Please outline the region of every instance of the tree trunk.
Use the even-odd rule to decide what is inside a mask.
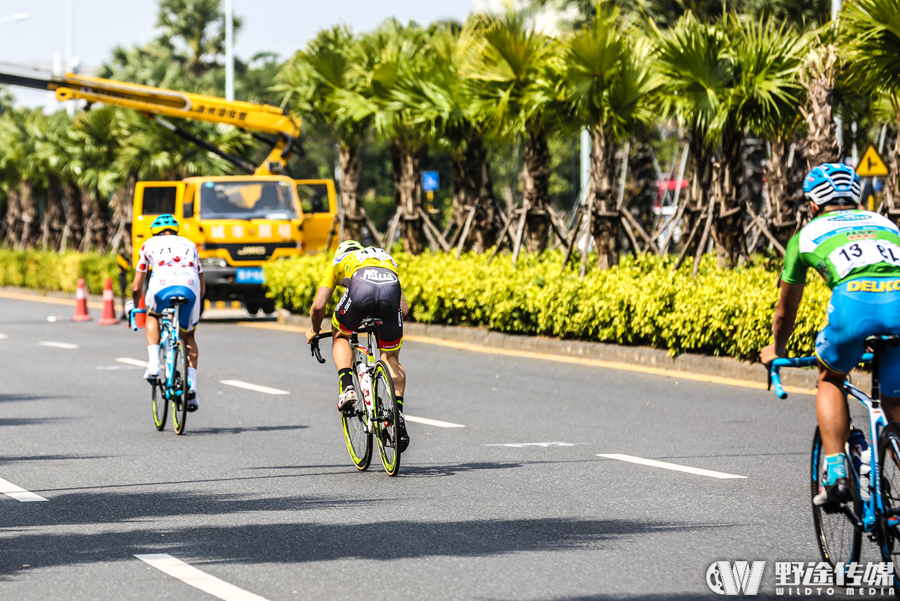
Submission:
[[[896,223],[900,223],[900,112],[898,112],[898,130],[896,135],[890,135],[894,132],[888,132],[886,143],[889,167],[889,173],[886,179],[884,189],[884,201],[885,205],[884,210],[888,217]]]
[[[765,221],[769,230],[784,247],[796,231],[799,220],[799,210],[803,204],[802,183],[802,175],[796,176],[803,171],[797,168],[800,162],[799,149],[795,144],[793,161],[791,161],[791,140],[778,136],[770,142],[770,154],[765,168],[766,192]]]
[[[46,208],[42,224],[42,247],[45,251],[49,249],[58,250],[63,224],[63,213],[62,192],[61,185],[57,182],[52,182],[47,191],[46,202]]]
[[[4,235],[3,246],[10,248],[17,248],[19,244],[21,228],[22,202],[21,183],[9,189],[8,202],[6,217],[4,225]]]
[[[348,145],[341,143],[338,150],[341,169],[340,194],[341,200],[341,208],[344,217],[343,222],[344,228],[340,235],[340,240],[360,240],[362,236],[362,230],[361,225],[364,220],[361,210],[360,193],[359,195],[362,169],[358,145]],[[385,243],[387,247],[390,243]]]
[[[722,156],[715,169],[712,201],[715,205],[712,236],[715,244],[718,264],[722,268],[737,268],[744,247],[743,236],[743,226],[744,208],[741,197],[742,175],[741,153],[742,133],[729,126],[724,132],[722,138]]]
[[[463,248],[483,252],[494,245],[501,226],[496,215],[494,194],[490,163],[481,135],[474,135],[467,141],[465,153],[454,155],[453,162],[452,218],[459,231],[460,236],[473,206],[477,205],[470,228],[463,243]]]
[[[109,216],[107,204],[103,199],[95,197],[93,193],[86,189],[81,189],[83,213],[85,222],[85,233],[81,247],[84,251],[94,249],[104,254],[109,246]]]
[[[65,188],[66,198],[66,226],[65,249],[70,248],[78,248],[83,240],[84,229],[83,199],[81,190],[75,185],[71,183],[67,183]]]
[[[38,226],[39,214],[38,200],[34,193],[34,189],[30,182],[23,181],[20,187],[21,199],[20,199],[22,211],[21,214],[22,228],[20,237],[18,241],[17,250],[21,250],[33,248],[36,244],[39,238],[39,230]]]
[[[137,174],[130,174],[126,180],[124,187],[119,189],[113,196],[112,200],[113,216],[111,226],[112,232],[108,234],[107,244],[112,240],[108,240],[121,231],[122,233],[122,239],[114,242],[118,245],[124,243],[126,253],[130,255],[133,252],[131,234],[131,227],[133,216],[133,203],[137,180]],[[118,248],[116,248],[111,251],[118,251]]]
[[[392,146],[392,162],[395,168],[395,185],[402,222],[401,231],[405,251],[411,254],[420,254],[425,250],[427,242],[424,232],[424,226],[419,215],[419,210],[422,206],[422,197],[421,176],[418,157],[397,141],[393,141]]]
[[[698,221],[702,221],[707,213],[707,208],[713,183],[713,168],[712,153],[705,143],[703,132],[697,130],[692,131],[690,147],[691,153],[690,169],[688,179],[690,185],[683,202],[688,203],[684,215],[683,238],[687,247],[683,252],[684,256],[689,256],[695,254],[700,235],[684,238],[689,232],[694,231]]]
[[[611,137],[600,127],[594,127],[591,132],[592,144],[590,181],[588,191],[589,206],[593,212],[592,231],[598,255],[598,268],[607,269],[618,264],[619,255],[618,240],[620,221],[614,183],[615,177],[615,153]]]
[[[524,151],[522,176],[523,188],[523,207],[527,213],[525,226],[526,246],[527,250],[538,253],[543,252],[547,246],[549,230],[549,216],[547,212],[547,205],[549,197],[550,157],[546,132],[542,131],[533,131],[528,133]]]
[[[801,71],[801,81],[807,91],[807,99],[806,106],[800,109],[806,121],[809,132],[806,149],[807,164],[808,170],[823,163],[837,162],[840,157],[840,149],[837,139],[833,111],[833,97],[837,58],[835,46],[828,46],[811,52],[806,61],[806,68]]]

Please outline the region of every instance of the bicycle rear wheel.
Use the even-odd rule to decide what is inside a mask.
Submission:
[[[352,413],[348,414],[342,413],[341,416],[344,435],[349,453],[358,470],[363,471],[369,467],[372,455],[373,438],[371,432],[367,432],[367,418],[364,405],[363,393],[354,372],[354,385],[359,397]]]
[[[188,390],[187,365],[187,357],[183,341],[179,339],[172,344],[174,358],[173,363],[174,369],[172,381],[171,398],[174,431],[179,435],[183,433],[186,421],[187,407],[186,398]]]
[[[878,465],[883,511],[883,527],[880,545],[883,558],[887,562],[894,562],[895,566],[900,565],[900,545],[897,540],[900,536],[900,424],[892,422],[882,431],[878,444]],[[894,573],[894,590],[900,590],[900,575]]]
[[[160,357],[159,361],[160,367],[159,375],[156,382],[152,383],[152,406],[155,425],[158,431],[162,431],[165,427],[167,416],[168,402],[165,396],[165,384],[167,381],[167,367],[165,353],[163,347],[160,347]]]
[[[840,563],[848,564],[859,560],[861,545],[861,532],[847,517],[843,512],[836,511],[812,504],[815,528],[821,554],[824,560],[835,566]],[[816,427],[812,448],[811,475],[811,497],[817,495],[825,469],[825,457],[820,432]],[[855,481],[851,486],[853,497],[849,504],[854,513],[858,516],[861,514],[861,505]],[[848,474],[852,473],[852,466],[848,465]]]
[[[394,388],[388,367],[383,361],[379,360],[376,365],[373,375],[373,393],[375,405],[376,424],[375,432],[384,469],[391,476],[398,475],[400,464],[399,439],[399,409],[395,396]]]

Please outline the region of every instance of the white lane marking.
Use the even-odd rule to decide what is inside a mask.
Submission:
[[[51,347],[65,349],[77,349],[78,345],[76,344],[60,342],[48,341],[40,341],[39,345],[47,347]]]
[[[236,380],[224,380],[219,383],[235,387],[254,391],[274,395],[286,395],[291,394],[287,391],[281,390],[258,385]]]
[[[539,443],[516,443],[494,444],[488,444],[485,446],[498,446],[518,448],[530,446],[550,447],[552,446],[565,447],[576,446],[572,443],[558,442],[543,442]]]
[[[9,337],[5,334],[0,333],[0,339],[6,339]]]
[[[1,478],[0,479],[0,494],[4,494],[21,502],[40,502],[47,501],[49,500],[15,485]]]
[[[142,367],[146,368],[149,362],[130,358],[116,358],[116,361],[124,364],[138,367]]]
[[[225,601],[267,601],[266,599],[203,572],[167,554],[142,554],[135,557],[155,568],[191,586]]]
[[[622,454],[599,454],[596,456],[612,459],[654,467],[722,479],[746,479],[746,476],[736,475],[686,466],[643,458]]]
[[[464,425],[447,422],[425,418],[411,416],[404,414],[405,421],[406,421],[444,428],[460,428],[465,427]]]

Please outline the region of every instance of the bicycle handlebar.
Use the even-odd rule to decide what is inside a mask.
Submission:
[[[311,351],[311,355],[315,357],[320,364],[323,364],[327,361],[322,357],[319,346],[319,341],[324,338],[328,338],[332,337],[332,332],[323,333],[316,335],[310,343]]]
[[[814,356],[790,358],[778,358],[773,361],[768,374],[768,390],[774,386],[776,395],[781,399],[785,399],[788,395],[785,391],[782,385],[779,372],[781,367],[810,367],[818,364],[818,358]],[[860,360],[861,363],[868,363],[872,361],[873,357],[873,353],[865,353]]]
[[[135,315],[140,313],[144,314],[148,313],[146,309],[133,309],[129,315],[129,325],[133,331],[137,331],[138,328],[136,324]]]

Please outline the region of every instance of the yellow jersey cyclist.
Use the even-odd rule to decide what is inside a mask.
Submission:
[[[332,264],[325,270],[310,312],[311,328],[307,334],[308,342],[319,333],[328,301],[337,285],[347,289],[336,306],[332,317],[333,349],[332,353],[339,377],[339,393],[338,410],[343,411],[352,410],[358,398],[354,385],[352,370],[353,355],[348,338],[364,319],[374,317],[383,321],[375,330],[378,347],[390,370],[400,411],[399,430],[400,441],[399,452],[405,451],[409,443],[403,412],[403,398],[406,381],[405,371],[399,361],[399,356],[403,334],[403,318],[408,312],[408,306],[400,285],[396,262],[385,250],[374,247],[365,248],[358,241],[348,240],[338,245]]]
[[[816,409],[826,463],[824,484],[812,501],[818,505],[836,505],[850,499],[845,449],[850,431],[850,417],[843,387],[846,375],[860,360],[865,351],[864,340],[872,334],[900,334],[900,231],[895,224],[880,214],[858,209],[861,181],[853,169],[843,164],[833,163],[816,166],[804,179],[803,187],[812,220],[789,241],[781,281],[781,291],[773,321],[774,343],[761,350],[760,360],[768,366],[777,357],[782,357],[794,326],[809,266],[816,269],[833,292],[827,307],[827,325],[817,336],[815,350],[820,363]],[[883,349],[880,371],[883,406],[889,420],[900,421],[900,347]]]

